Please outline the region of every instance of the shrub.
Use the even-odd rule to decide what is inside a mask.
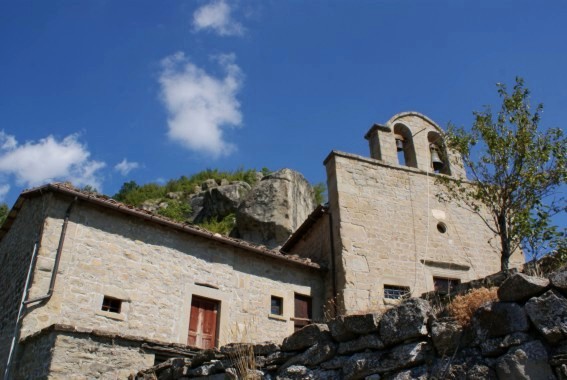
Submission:
[[[447,310],[452,317],[463,326],[469,325],[472,316],[476,310],[488,303],[498,301],[497,290],[496,286],[491,288],[480,288],[471,290],[467,294],[460,296],[456,296],[448,306]]]

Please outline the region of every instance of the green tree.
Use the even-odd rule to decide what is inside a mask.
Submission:
[[[521,246],[526,247],[530,239],[538,244],[556,237],[556,228],[550,225],[551,215],[566,211],[565,199],[558,194],[559,187],[566,183],[566,142],[561,129],[540,130],[538,126],[543,107],[540,103],[532,113],[529,100],[529,92],[521,78],[517,78],[512,92],[508,92],[504,84],[496,84],[503,104],[496,115],[487,105],[482,112],[474,112],[475,120],[470,131],[450,125],[446,137],[446,145],[460,154],[472,184],[462,180],[454,181],[447,177],[440,178],[440,182],[446,185],[449,197],[460,201],[478,214],[489,228],[499,237],[501,253],[501,270],[508,270],[510,255]],[[483,211],[483,205],[487,207],[488,213]]]
[[[315,197],[315,200],[317,204],[322,204],[326,202],[326,186],[324,182],[319,182],[313,186],[314,193]]]
[[[5,203],[1,203],[0,206],[0,226],[3,225],[3,224],[6,219],[8,215],[9,211],[8,205]]]

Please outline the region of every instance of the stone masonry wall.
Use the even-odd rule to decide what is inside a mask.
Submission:
[[[115,212],[103,210],[79,201],[71,214],[54,293],[50,301],[30,311],[23,321],[23,337],[54,324],[65,324],[133,335],[166,342],[187,343],[191,298],[196,295],[220,301],[219,343],[222,344],[242,336],[253,341],[257,330],[263,331],[263,338],[279,340],[293,331],[293,312],[294,292],[312,296],[315,318],[319,318],[323,288],[321,271],[281,260],[265,258],[244,250],[149,223]],[[47,287],[61,228],[61,219],[71,199],[58,196],[46,222],[42,246],[31,293],[31,297],[45,293]],[[121,313],[102,312],[101,306],[104,295],[122,300]],[[284,298],[284,311],[282,316],[270,316],[270,299],[272,295]]]
[[[380,161],[340,152],[333,152],[326,161],[328,177],[329,205],[333,216],[339,287],[344,289],[338,300],[346,312],[366,311],[384,303],[383,285],[409,287],[413,295],[433,290],[433,276],[456,279],[463,282],[499,271],[500,263],[498,241],[478,216],[453,203],[439,201],[437,195],[445,191],[434,183],[436,174],[428,174],[418,169],[384,164]],[[524,262],[522,254],[515,254],[511,261],[512,266],[519,265]],[[441,233],[437,227],[440,222],[446,226],[446,233]]]
[[[17,218],[11,228],[11,232],[3,238],[0,244],[0,252],[5,252],[0,258],[0,306],[0,353],[0,377],[4,374],[20,304],[32,253],[34,244],[39,238],[45,203],[36,198],[24,203]]]
[[[511,380],[528,379],[567,380],[567,266],[546,279],[514,274],[504,281],[497,292],[500,301],[485,303],[475,311],[469,324],[463,326],[445,313],[436,311],[426,299],[412,298],[381,313],[358,314],[338,317],[325,324],[308,325],[284,340],[281,346],[273,343],[257,344],[250,348],[241,344],[231,344],[216,350],[203,351],[191,359],[173,359],[132,376],[131,380],[171,380],[197,378],[215,380],[248,378],[281,380],[310,379],[380,380],[431,379]],[[238,363],[256,363],[239,368]]]
[[[53,330],[33,337],[24,343],[19,362],[18,371],[15,375],[15,379],[38,379],[42,378],[65,379],[124,379],[137,368],[150,366],[154,364],[154,355],[141,349],[139,343],[133,343],[123,339],[96,336],[70,332],[63,332]]]

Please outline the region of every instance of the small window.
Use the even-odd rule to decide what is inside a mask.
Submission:
[[[270,313],[274,315],[283,315],[283,298],[275,296],[271,296],[271,309]]]
[[[460,279],[445,278],[439,277],[433,277],[434,285],[434,290],[441,293],[446,294],[450,294],[454,293],[456,288],[460,283]]]
[[[106,296],[104,296],[104,297],[101,309],[103,311],[115,313],[119,313],[121,312],[121,308],[122,300]]]
[[[401,299],[408,298],[410,295],[410,287],[400,286],[388,285],[384,285],[384,298],[389,299]]]

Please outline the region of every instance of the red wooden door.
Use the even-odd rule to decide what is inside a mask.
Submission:
[[[294,326],[295,332],[310,323],[312,318],[312,305],[310,297],[298,294],[295,294],[294,307]]]
[[[215,347],[217,331],[217,322],[219,307],[219,301],[193,296],[191,304],[191,311],[189,324],[188,345],[205,349]]]

